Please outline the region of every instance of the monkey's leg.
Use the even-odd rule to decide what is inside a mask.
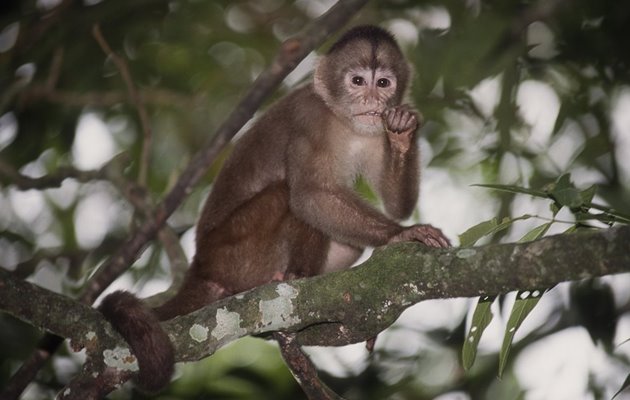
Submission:
[[[324,272],[331,272],[349,268],[354,264],[363,253],[363,249],[346,244],[334,241],[331,241],[324,270]]]
[[[331,240],[320,231],[305,223],[294,216],[290,213],[287,217],[283,229],[283,234],[288,246],[288,266],[283,279],[292,279],[317,275],[322,273],[324,269]]]
[[[224,288],[230,293],[238,293],[269,282],[279,273],[284,274],[288,262],[287,237],[283,230],[289,213],[288,198],[288,188],[284,182],[279,182],[267,187],[241,205],[216,228],[197,238],[197,251],[196,256],[197,264],[194,268],[196,272],[193,276],[199,277],[206,281],[213,282]]]

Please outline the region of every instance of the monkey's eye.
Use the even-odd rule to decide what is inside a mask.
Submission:
[[[390,86],[391,83],[389,79],[383,78],[382,78],[377,81],[377,86],[383,88]]]
[[[357,86],[362,86],[366,84],[366,82],[364,78],[360,76],[355,76],[353,77],[352,78],[352,83]]]

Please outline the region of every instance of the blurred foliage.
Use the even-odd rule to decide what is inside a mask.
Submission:
[[[60,189],[17,191],[6,166],[30,176],[42,176],[77,162],[76,138],[81,119],[91,115],[103,123],[113,143],[112,154],[126,151],[138,161],[142,146],[142,130],[134,107],[127,99],[127,87],[114,63],[105,56],[90,33],[97,22],[109,44],[128,63],[133,80],[148,108],[153,132],[152,157],[147,185],[149,195],[159,198],[170,186],[199,146],[209,138],[261,70],[267,66],[282,40],[296,33],[330,5],[330,1],[260,0],[256,1],[140,0],[124,3],[111,0],[3,0],[0,7],[0,266],[17,270],[46,287],[72,295],[83,284],[86,277],[128,233],[134,214],[119,192],[106,183],[80,183],[69,178]],[[416,71],[411,97],[428,121],[422,131],[425,161],[433,171],[446,170],[453,181],[524,188],[545,188],[569,172],[579,187],[597,186],[597,192],[544,193],[569,208],[577,198],[577,209],[595,200],[616,215],[630,212],[630,172],[620,148],[629,129],[616,126],[612,115],[621,98],[630,95],[630,52],[625,41],[630,35],[630,2],[609,0],[533,1],[396,0],[372,2],[357,14],[353,23],[377,23],[395,32]],[[431,399],[448,393],[463,399],[517,399],[527,390],[511,366],[528,347],[570,327],[581,326],[607,351],[611,368],[604,377],[592,371],[585,388],[596,398],[609,398],[618,390],[630,367],[627,344],[616,347],[613,342],[618,322],[629,317],[630,303],[613,279],[572,285],[567,305],[558,287],[544,296],[551,305],[546,324],[515,340],[503,379],[497,381],[499,343],[490,350],[482,348],[473,367],[465,372],[456,361],[466,335],[465,306],[450,314],[450,322],[432,328],[395,328],[381,337],[378,349],[360,369],[347,365],[334,375],[323,374],[334,389],[351,399]],[[181,367],[182,374],[161,398],[206,399],[297,399],[302,395],[273,347],[260,340],[245,340],[225,349],[207,360]],[[39,332],[4,316],[0,320],[3,347],[0,358],[0,387],[26,356]],[[527,194],[507,190],[483,200],[497,220],[489,240],[497,242],[523,236],[514,220],[529,222],[513,208]],[[77,358],[64,352],[33,384],[26,398],[52,396],[80,365]],[[540,116],[529,116],[520,97],[532,83],[557,102],[558,110],[549,129],[540,128]],[[169,270],[162,249],[155,243],[136,264],[129,275],[137,287]],[[201,203],[221,160],[169,222],[183,233],[194,224]],[[104,208],[89,215],[105,214],[104,232],[88,241],[78,225],[99,225],[98,220],[80,218],[82,208],[97,199]],[[275,97],[309,78],[297,72]],[[482,210],[463,204],[474,217],[470,225],[483,221]],[[140,393],[121,391],[111,398],[145,398]],[[134,180],[140,167],[136,160],[124,173]],[[390,339],[404,333],[405,342]]]

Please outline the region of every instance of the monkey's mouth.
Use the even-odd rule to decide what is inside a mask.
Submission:
[[[369,111],[360,113],[354,114],[354,116],[361,116],[376,117],[380,117],[382,112],[374,110],[373,111]]]
[[[381,111],[375,110],[371,110],[369,111],[361,112],[353,114],[353,118],[356,124],[362,126],[377,127],[382,125],[382,115]]]

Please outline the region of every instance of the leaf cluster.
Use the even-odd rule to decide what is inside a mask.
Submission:
[[[598,221],[610,226],[616,223],[626,224],[630,223],[629,216],[610,207],[592,203],[597,189],[595,185],[580,190],[572,183],[569,173],[561,176],[554,182],[540,189],[531,189],[513,185],[479,184],[475,186],[516,194],[523,194],[548,200],[554,219],[537,226],[525,234],[518,242],[529,242],[543,237],[553,223],[567,224],[567,221],[554,220],[559,211],[564,207],[568,208],[576,219],[564,233],[568,234],[577,230],[587,228],[596,229],[586,221]],[[613,296],[610,286],[598,281],[575,282],[571,288],[572,307],[579,316],[580,323],[587,329],[594,343],[601,342],[610,355],[613,350],[613,338],[617,321]],[[543,295],[549,288],[532,289],[526,290],[519,290],[509,315],[499,355],[498,376],[502,376],[507,365],[515,334],[525,319],[534,309]],[[489,325],[493,318],[491,307],[498,296],[483,296],[478,299],[467,335],[462,347],[462,366],[468,370],[473,366],[482,334]],[[520,221],[532,218],[541,218],[534,215],[523,215],[517,217],[505,218],[499,222],[496,218],[482,222],[470,228],[459,236],[461,246],[470,247],[483,237],[490,237]],[[615,396],[630,386],[630,374],[625,382]]]

